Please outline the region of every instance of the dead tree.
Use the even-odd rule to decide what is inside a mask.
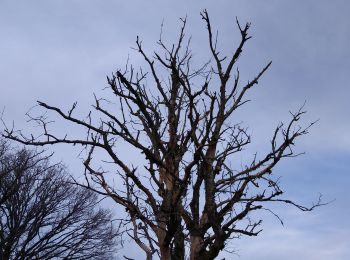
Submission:
[[[38,259],[112,259],[116,246],[116,230],[113,226],[110,211],[98,207],[98,198],[96,193],[69,183],[63,165],[49,165],[49,156],[43,156],[43,153],[26,150],[11,151],[9,147],[2,143],[0,150],[0,259],[4,260],[17,259],[21,260]]]
[[[270,62],[260,70],[255,77],[242,85],[237,64],[246,42],[251,38],[248,33],[250,24],[241,25],[237,22],[241,41],[231,56],[222,56],[217,48],[217,37],[212,28],[208,14],[205,10],[200,14],[207,28],[210,61],[199,68],[192,68],[192,55],[185,33],[186,19],[181,19],[182,25],[177,42],[169,46],[161,38],[158,42],[161,50],[149,56],[144,49],[141,41],[137,37],[136,50],[145,61],[146,67],[138,70],[129,65],[106,79],[112,96],[106,99],[96,97],[93,109],[85,120],[75,116],[76,103],[66,112],[58,107],[38,101],[39,106],[48,111],[56,113],[61,118],[86,130],[81,138],[72,138],[52,132],[45,117],[30,117],[44,129],[40,137],[29,137],[20,132],[8,127],[2,132],[5,137],[30,145],[38,146],[59,144],[80,145],[86,148],[85,173],[87,182],[82,185],[111,198],[125,209],[128,215],[124,221],[127,225],[126,232],[145,253],[148,260],[157,255],[162,259],[214,259],[232,238],[242,236],[256,236],[261,231],[257,228],[262,221],[249,218],[252,212],[264,209],[266,202],[279,202],[293,205],[304,211],[309,211],[318,206],[320,202],[309,208],[302,206],[282,197],[283,192],[273,172],[274,167],[283,159],[296,156],[292,148],[299,137],[307,134],[312,123],[304,127],[298,125],[299,118],[306,112],[301,109],[292,114],[289,122],[278,125],[272,135],[271,150],[263,156],[257,156],[243,168],[233,164],[233,157],[251,142],[251,137],[243,123],[234,122],[233,114],[248,101],[245,96],[258,82],[270,66]],[[105,151],[116,170],[108,175],[92,158],[97,149]],[[134,165],[132,160],[122,160],[120,155],[123,151],[118,148],[124,142],[135,152],[144,155],[144,165]],[[113,174],[119,182],[115,185],[110,179]]]

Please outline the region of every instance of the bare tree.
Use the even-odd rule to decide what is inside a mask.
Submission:
[[[177,42],[169,46],[161,38],[158,42],[161,50],[150,56],[145,52],[141,41],[137,37],[136,50],[145,60],[146,68],[136,70],[131,64],[106,79],[114,99],[95,98],[93,109],[85,120],[74,115],[76,103],[66,112],[59,108],[39,101],[38,105],[47,111],[55,112],[61,118],[86,130],[81,138],[72,138],[68,135],[61,136],[52,131],[46,117],[42,116],[29,118],[43,127],[43,134],[38,137],[27,137],[19,131],[6,127],[3,133],[5,137],[30,145],[37,146],[59,144],[82,145],[86,150],[85,169],[86,183],[79,184],[109,197],[126,209],[128,216],[125,220],[126,232],[145,253],[148,260],[157,255],[162,259],[215,259],[233,237],[259,235],[261,220],[250,219],[252,212],[265,209],[266,202],[280,202],[293,205],[304,211],[308,211],[320,205],[320,201],[309,208],[295,203],[282,197],[283,192],[272,170],[282,159],[296,156],[293,147],[297,139],[307,133],[312,123],[304,127],[297,124],[304,112],[302,108],[291,115],[290,122],[278,125],[272,135],[271,150],[259,159],[256,155],[251,162],[240,168],[233,167],[232,158],[251,142],[251,136],[243,125],[234,121],[233,114],[248,101],[245,96],[258,82],[270,66],[271,62],[262,68],[253,79],[242,85],[237,64],[246,42],[251,38],[248,34],[249,22],[243,26],[237,21],[241,41],[231,56],[222,56],[217,48],[217,36],[213,31],[208,14],[205,9],[201,14],[207,29],[211,61],[198,68],[192,68],[192,54],[185,33],[186,19],[181,19],[182,25]],[[119,182],[115,185],[92,157],[97,150],[104,150],[116,167],[115,176]],[[144,165],[134,165],[133,160],[122,160],[120,147],[123,142],[144,156]]]
[[[112,225],[110,212],[97,206],[98,198],[96,193],[69,183],[63,166],[58,164],[50,166],[48,157],[39,152],[35,152],[24,149],[12,152],[5,143],[1,143],[0,150],[0,260],[15,259],[21,260],[44,259],[112,259],[116,244],[116,230]]]

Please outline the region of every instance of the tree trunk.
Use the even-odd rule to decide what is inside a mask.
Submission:
[[[190,252],[190,260],[194,260],[199,259],[199,254],[201,247],[202,242],[203,242],[201,237],[199,236],[191,236],[190,241],[191,239]]]
[[[165,246],[164,244],[160,244],[160,260],[171,260],[171,251],[169,247],[170,246]]]
[[[171,251],[169,245],[166,245],[165,243],[166,233],[166,229],[165,220],[162,224],[161,222],[159,229],[158,227],[157,235],[159,247],[160,255],[160,260],[171,260]]]
[[[172,260],[184,260],[185,258],[185,250],[184,235],[182,231],[183,230],[178,230],[175,235],[174,238],[174,247],[172,250],[171,254]]]

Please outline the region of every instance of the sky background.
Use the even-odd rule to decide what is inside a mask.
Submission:
[[[308,214],[289,207],[274,207],[286,224],[282,227],[274,217],[264,214],[263,232],[258,238],[245,238],[231,243],[230,249],[235,250],[235,255],[221,254],[228,259],[290,260],[294,259],[343,260],[350,259],[350,205],[349,198],[350,172],[348,167],[350,156],[349,86],[350,50],[350,2],[345,0],[324,1],[320,0],[296,1],[289,0],[223,1],[176,1],[58,0],[40,0],[30,1],[0,0],[0,107],[4,112],[4,120],[10,124],[13,119],[17,128],[35,132],[26,121],[25,113],[39,100],[65,108],[77,100],[82,111],[87,111],[93,100],[93,93],[103,94],[102,90],[106,85],[105,77],[125,65],[128,56],[134,65],[142,63],[131,47],[135,46],[136,35],[140,36],[147,51],[153,50],[159,37],[160,25],[164,19],[164,38],[170,42],[176,38],[179,30],[179,17],[188,16],[187,34],[193,37],[192,47],[195,58],[199,65],[209,57],[205,26],[198,13],[206,7],[212,19],[212,26],[219,31],[219,48],[226,54],[231,54],[239,36],[235,23],[235,16],[243,23],[249,20],[252,24],[251,33],[253,37],[248,43],[239,63],[241,73],[246,81],[256,74],[263,65],[272,60],[272,67],[249,97],[252,101],[245,106],[239,116],[250,127],[254,140],[251,149],[261,151],[268,145],[273,130],[280,121],[288,119],[288,110],[295,110],[306,101],[307,114],[304,118],[305,124],[316,119],[321,119],[308,135],[297,142],[297,150],[306,154],[300,157],[282,162],[275,173],[282,176],[282,185],[287,191],[286,195],[306,205],[311,204],[322,193],[325,201],[335,201]],[[56,158],[63,160],[73,172],[79,172],[82,165],[75,152],[57,146]],[[137,259],[144,259],[143,255],[133,245],[127,245],[120,255],[126,254]],[[60,122],[56,127],[57,132],[64,133],[68,127]]]

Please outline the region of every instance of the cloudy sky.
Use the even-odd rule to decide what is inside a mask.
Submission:
[[[326,202],[335,200],[330,204],[309,213],[300,212],[292,208],[275,208],[286,224],[282,227],[276,219],[264,214],[263,234],[256,238],[241,239],[232,243],[230,249],[235,250],[235,255],[221,254],[228,259],[306,259],[332,259],[343,260],[350,259],[350,226],[349,177],[350,141],[349,101],[350,95],[348,75],[350,71],[350,2],[346,0],[310,0],[304,1],[282,0],[178,1],[60,0],[36,0],[30,1],[0,0],[0,109],[4,111],[4,120],[9,123],[14,120],[17,128],[28,129],[25,114],[38,100],[65,107],[77,100],[83,108],[88,109],[93,99],[92,93],[100,93],[105,85],[105,77],[125,64],[126,59],[130,56],[131,62],[137,65],[139,60],[132,49],[137,35],[141,37],[147,50],[152,51],[159,36],[160,25],[164,20],[164,36],[170,41],[176,37],[179,27],[179,17],[188,16],[187,33],[193,36],[192,50],[198,63],[204,62],[209,55],[204,25],[198,13],[206,7],[215,28],[219,30],[219,45],[223,53],[230,54],[239,37],[235,22],[236,15],[241,22],[251,21],[252,25],[251,33],[253,37],[246,46],[240,65],[242,74],[247,80],[271,59],[273,65],[250,98],[254,101],[246,105],[241,116],[250,128],[255,141],[252,149],[262,149],[269,142],[272,129],[282,120],[288,120],[288,110],[295,110],[306,101],[307,114],[304,119],[304,123],[320,119],[309,135],[298,142],[299,152],[305,151],[306,155],[284,162],[278,169],[278,174],[282,176],[282,183],[290,197],[305,204],[311,204],[321,192]],[[80,161],[59,147],[56,155],[74,170],[80,169]],[[132,258],[143,259],[142,254],[128,244],[127,251]],[[64,131],[64,124],[56,126],[58,131]]]

